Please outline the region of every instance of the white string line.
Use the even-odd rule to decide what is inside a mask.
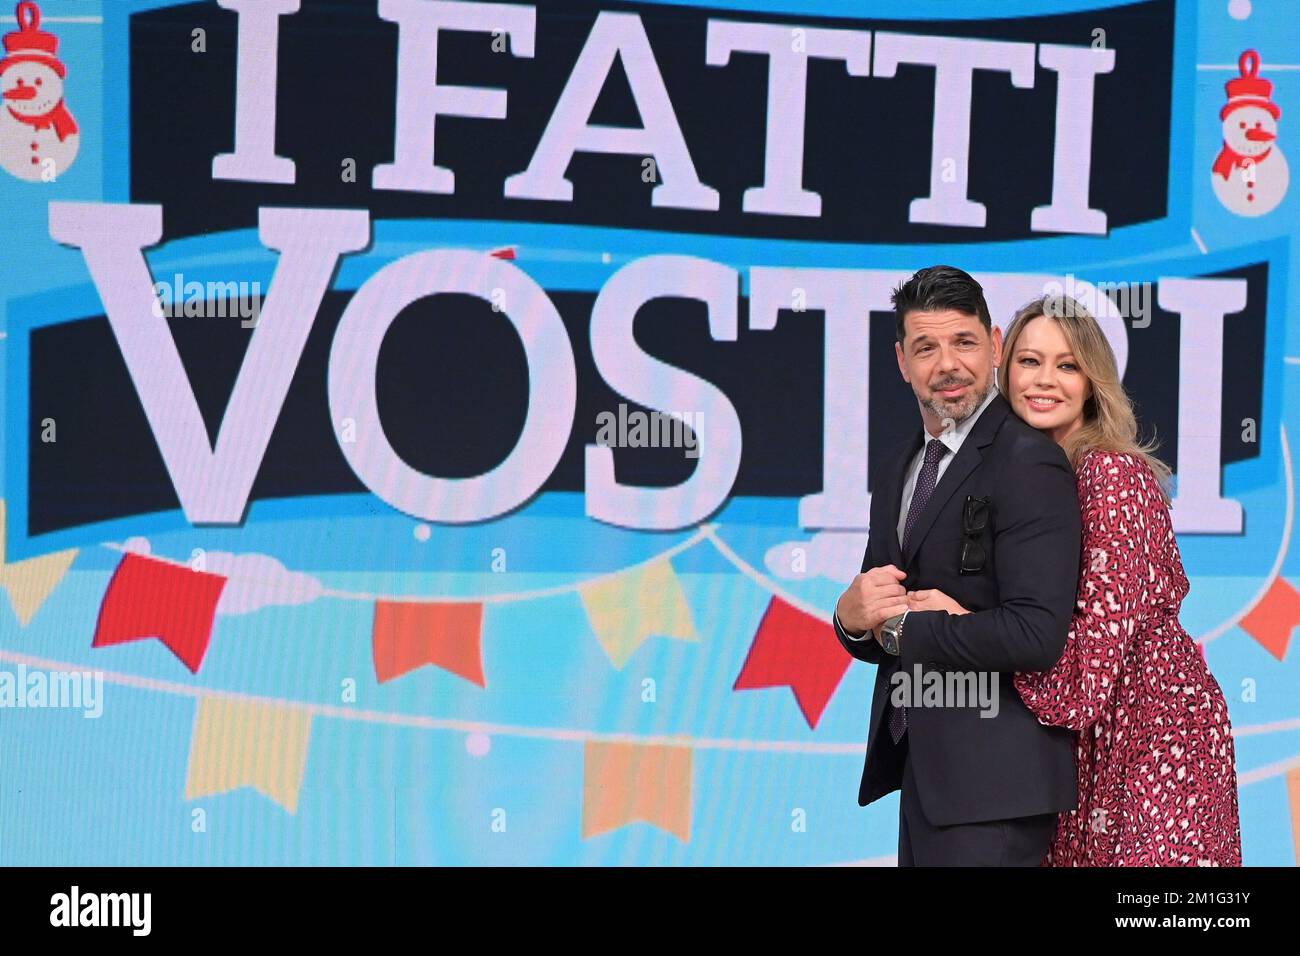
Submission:
[[[1232,737],[1237,738],[1293,730],[1300,730],[1300,716],[1261,724],[1249,725],[1239,727],[1235,726],[1232,729]]]
[[[594,742],[687,747],[702,750],[756,751],[810,753],[862,757],[865,742],[846,743],[703,738],[686,735],[645,735],[494,723],[385,712],[207,688],[137,675],[95,669],[93,673],[102,675],[106,683],[197,699],[208,697],[300,710],[312,715],[384,725],[575,742]],[[38,669],[86,673],[88,667],[0,649],[0,659]]]
[[[773,595],[813,617],[826,618],[828,612],[788,593],[772,579],[755,568],[741,557],[716,534],[717,524],[700,525],[693,535],[673,546],[639,562],[577,582],[540,589],[479,596],[436,597],[401,595],[384,595],[335,589],[322,589],[321,596],[352,600],[437,604],[450,603],[502,603],[536,599],[579,591],[594,585],[629,573],[643,567],[667,560],[707,539],[729,563]],[[263,580],[228,574],[226,580],[251,586],[263,585]],[[177,567],[190,567],[186,562],[152,555],[141,555]],[[105,542],[102,547],[124,553],[135,553],[121,544]]]
[[[1208,644],[1236,626],[1262,599],[1280,575],[1288,550],[1293,528],[1295,501],[1293,468],[1286,428],[1280,425],[1281,445],[1286,483],[1286,507],[1282,539],[1270,573],[1254,596],[1233,616],[1206,634],[1196,639],[1200,644]]]
[[[745,561],[716,534],[717,524],[701,525],[693,535],[676,545],[634,564],[577,582],[533,590],[478,596],[438,597],[402,595],[383,595],[334,589],[322,589],[321,596],[352,600],[439,604],[462,603],[504,603],[535,599],[571,593],[675,556],[707,538],[730,563],[773,595],[813,617],[824,618],[827,612],[788,593],[771,578]],[[1210,631],[1194,639],[1199,643],[1208,644],[1236,626],[1262,599],[1281,573],[1293,530],[1295,503],[1293,467],[1286,428],[1282,424],[1280,432],[1286,487],[1286,508],[1282,537],[1272,568],[1255,595],[1233,615]],[[252,586],[263,584],[260,580],[231,575],[225,579]],[[190,567],[185,562],[151,555],[146,557],[180,567]],[[125,553],[129,551],[125,546],[114,543],[103,543],[102,547]]]
[[[745,561],[715,534],[716,525],[709,525],[704,530],[706,535],[722,555],[742,573],[753,580],[774,596],[811,616],[825,620],[828,628],[831,626],[827,612],[787,593],[769,577]]]
[[[530,600],[571,593],[629,573],[638,569],[667,560],[703,541],[709,534],[712,525],[701,525],[693,535],[675,545],[638,562],[576,582],[531,590],[483,595],[453,596],[389,595],[326,588],[321,589],[320,596],[348,600],[428,604],[503,603]],[[221,575],[229,581],[254,587],[264,585],[264,580],[236,575]],[[190,567],[186,562],[152,555],[141,555],[177,567]],[[102,547],[125,553],[137,553],[117,543],[103,543]]]
[[[685,746],[703,750],[756,751],[861,756],[866,742],[828,742],[760,740],[728,738],[699,738],[686,735],[644,735],[504,724],[368,710],[202,687],[138,675],[94,669],[92,673],[101,675],[106,683],[195,699],[210,697],[304,711],[311,715],[383,725],[574,742],[634,743],[642,745]],[[0,649],[0,660],[48,671],[86,673],[89,669],[81,665]],[[1267,724],[1233,727],[1233,738],[1300,728],[1300,717]],[[1274,776],[1300,764],[1300,755],[1257,769],[1240,776],[1240,781],[1249,782]]]
[[[1238,787],[1246,786],[1264,780],[1285,774],[1293,770],[1300,769],[1300,754],[1277,762],[1260,767],[1238,775]]]

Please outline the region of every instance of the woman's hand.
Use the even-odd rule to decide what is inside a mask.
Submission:
[[[909,610],[923,611],[928,610],[936,610],[945,611],[951,614],[962,615],[969,613],[967,609],[939,589],[923,589],[925,590],[909,591],[906,596]]]

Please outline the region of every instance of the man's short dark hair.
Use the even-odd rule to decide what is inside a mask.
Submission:
[[[991,316],[980,284],[963,270],[948,265],[937,265],[919,270],[892,293],[892,300],[896,314],[896,336],[899,343],[903,343],[905,336],[905,317],[909,311],[931,312],[953,310],[978,317],[987,332],[992,328]]]

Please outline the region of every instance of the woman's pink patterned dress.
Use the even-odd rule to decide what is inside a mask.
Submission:
[[[1064,655],[1050,671],[1017,674],[1014,682],[1023,700],[1043,724],[1069,727],[1079,732],[1077,748],[1078,809],[1061,814],[1045,866],[1241,866],[1241,849],[1234,747],[1225,699],[1197,646],[1178,621],[1178,610],[1189,588],[1166,505],[1153,472],[1139,457],[1093,450],[1079,463],[1077,478],[1083,528],[1083,545],[1077,602]]]

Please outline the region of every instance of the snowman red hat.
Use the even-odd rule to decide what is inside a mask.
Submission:
[[[1243,52],[1239,60],[1240,77],[1229,80],[1224,86],[1229,100],[1220,111],[1220,119],[1224,119],[1235,110],[1249,106],[1254,106],[1262,108],[1269,112],[1276,121],[1280,118],[1281,110],[1271,99],[1274,83],[1258,75],[1261,63],[1260,57],[1257,51],[1250,49]]]
[[[1275,122],[1280,118],[1281,110],[1272,100],[1273,83],[1259,76],[1261,59],[1257,51],[1248,48],[1239,58],[1239,77],[1228,81],[1225,86],[1229,101],[1220,110],[1220,117],[1223,121],[1236,110],[1247,108],[1259,108],[1269,113]],[[1256,155],[1248,156],[1233,150],[1226,138],[1213,166],[1213,172],[1226,182],[1237,168],[1252,169],[1267,159],[1273,151],[1271,146]],[[1261,135],[1265,139],[1272,139],[1272,135]],[[1248,131],[1247,138],[1253,138]]]
[[[38,63],[52,71],[62,80],[66,78],[66,68],[57,55],[58,37],[40,29],[41,16],[39,6],[31,0],[22,0],[17,6],[17,20],[21,29],[4,35],[3,40],[6,56],[0,63],[0,76],[11,67],[26,63]],[[7,112],[16,120],[31,127],[36,132],[52,127],[60,143],[80,131],[62,96],[53,107],[42,115],[24,115],[8,105]],[[20,75],[17,87],[4,91],[5,100],[15,96],[21,89],[23,81]]]
[[[57,56],[58,36],[39,29],[41,18],[39,6],[31,0],[24,0],[18,4],[16,16],[20,29],[4,35],[3,40],[6,56],[0,63],[0,73],[21,62],[40,62],[56,72],[62,78],[66,78],[66,67]]]

